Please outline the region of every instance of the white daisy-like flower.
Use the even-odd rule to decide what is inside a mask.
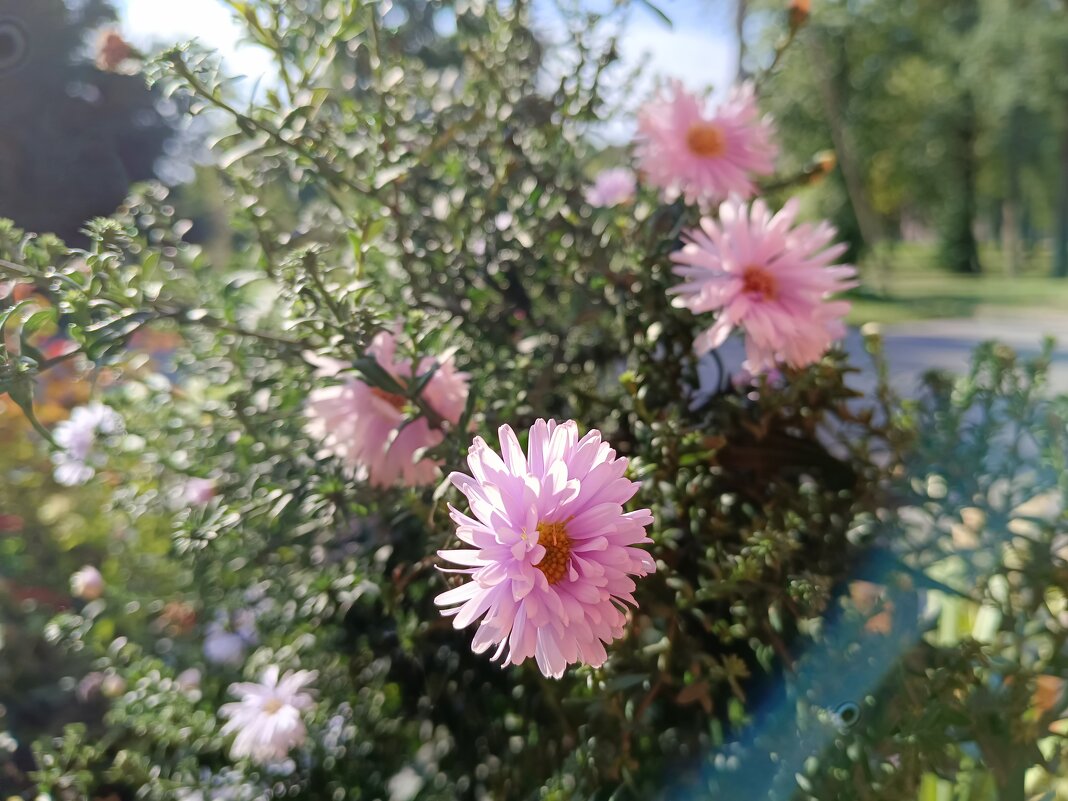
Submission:
[[[315,671],[288,671],[280,677],[280,669],[273,665],[265,670],[259,683],[244,682],[231,685],[230,692],[241,700],[221,706],[220,714],[228,719],[222,730],[223,735],[236,734],[229,754],[235,759],[246,757],[260,764],[266,764],[284,759],[290,750],[304,742],[307,734],[302,714],[314,708],[313,695],[303,690],[318,676]]]
[[[95,475],[95,469],[99,464],[99,454],[94,453],[99,434],[113,434],[122,429],[122,419],[112,408],[98,402],[73,409],[69,419],[58,424],[53,433],[53,438],[60,450],[53,454],[54,477],[57,482],[66,486],[83,485]]]

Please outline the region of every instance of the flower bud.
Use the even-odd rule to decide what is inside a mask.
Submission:
[[[106,697],[112,699],[119,697],[125,692],[127,685],[125,679],[116,674],[107,674],[103,680],[100,689],[101,693]]]

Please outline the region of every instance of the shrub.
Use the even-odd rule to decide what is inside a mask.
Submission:
[[[1063,600],[1047,554],[1065,518],[1019,511],[1026,498],[1064,493],[1064,401],[1043,398],[1041,367],[1020,367],[1005,351],[990,347],[960,385],[934,377],[920,402],[901,406],[881,374],[868,396],[853,389],[855,370],[838,349],[809,358],[802,342],[833,340],[841,310],[820,289],[815,301],[798,289],[794,336],[765,336],[769,326],[731,306],[745,332],[753,371],[784,360],[781,371],[731,376],[721,359],[694,354],[707,291],[684,308],[672,303],[674,252],[705,245],[695,231],[738,221],[735,205],[716,216],[714,191],[666,203],[648,185],[614,207],[588,203],[595,128],[615,112],[606,98],[615,17],[571,19],[569,46],[548,51],[531,30],[526,5],[459,4],[439,10],[449,24],[381,12],[377,3],[240,3],[250,36],[278,57],[278,71],[244,111],[209,57],[184,47],[161,56],[156,82],[193,112],[218,114],[229,130],[219,145],[231,243],[226,259],[184,239],[189,229],[161,187],[148,187],[113,218],[92,223],[86,252],[4,229],[2,272],[52,297],[52,307],[8,303],[0,388],[33,419],[33,381],[48,368],[74,360],[119,378],[103,397],[124,423],[81,429],[93,461],[62,438],[67,456],[92,467],[108,529],[105,595],[60,614],[46,628],[49,639],[91,659],[99,684],[82,687],[107,710],[38,743],[33,783],[58,797],[225,798],[673,798],[719,789],[723,797],[904,798],[935,775],[984,775],[999,788],[1023,789],[1023,765],[1055,772],[1060,747],[1042,738],[1063,705],[1035,706],[1035,682],[1062,678]],[[443,572],[437,550],[457,550],[457,524],[481,496],[460,478],[455,489],[438,469],[465,470],[522,498],[534,479],[487,479],[512,427],[533,452],[541,419],[577,420],[580,436],[595,429],[627,463],[639,514],[618,522],[626,483],[602,487],[605,549],[604,586],[623,599],[635,574],[634,605],[620,603],[604,659],[568,652],[566,670],[524,656],[522,637],[511,644],[515,665],[493,665],[478,634],[443,617],[434,599],[472,579]],[[508,580],[548,592],[577,567],[577,512],[509,533],[527,561]],[[955,637],[949,623],[926,633],[920,591],[947,616],[978,606],[988,620],[982,638]],[[786,291],[786,279],[752,253],[741,279],[756,305]],[[168,364],[146,369],[129,340],[142,331],[181,333]],[[829,234],[807,229],[804,271],[830,270]],[[59,318],[71,345],[51,358],[37,348],[37,329]],[[569,474],[544,472],[538,497],[567,497]],[[567,637],[603,621],[569,605]],[[949,545],[963,525],[977,541],[966,553]],[[704,155],[731,144],[704,137]]]

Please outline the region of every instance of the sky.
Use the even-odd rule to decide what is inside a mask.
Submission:
[[[730,12],[723,0],[661,0],[660,5],[676,23],[672,30],[650,14],[640,16],[629,28],[621,44],[621,54],[625,64],[636,65],[648,61],[647,68],[651,74],[681,79],[694,90],[712,86],[722,88],[732,80],[737,48],[727,30]],[[125,34],[139,47],[198,38],[203,45],[220,51],[228,72],[256,78],[269,69],[270,55],[258,48],[241,44],[241,29],[221,0],[118,0]]]

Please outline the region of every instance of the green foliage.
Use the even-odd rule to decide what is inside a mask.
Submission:
[[[1065,170],[1061,147],[1065,131],[1063,74],[1068,42],[1068,20],[1060,3],[1021,1],[858,3],[830,0],[814,5],[813,17],[766,86],[766,100],[777,121],[787,158],[797,164],[824,147],[836,151],[846,181],[829,181],[814,192],[812,201],[852,239],[854,218],[873,216],[866,229],[862,218],[857,243],[872,246],[887,238],[940,240],[945,246],[941,267],[961,272],[977,272],[976,230],[1003,249],[987,268],[1000,265],[1012,275],[1028,252],[1048,236],[1062,242],[1068,230],[1058,219],[1061,202],[1059,188]],[[757,10],[780,4],[756,4]]]

